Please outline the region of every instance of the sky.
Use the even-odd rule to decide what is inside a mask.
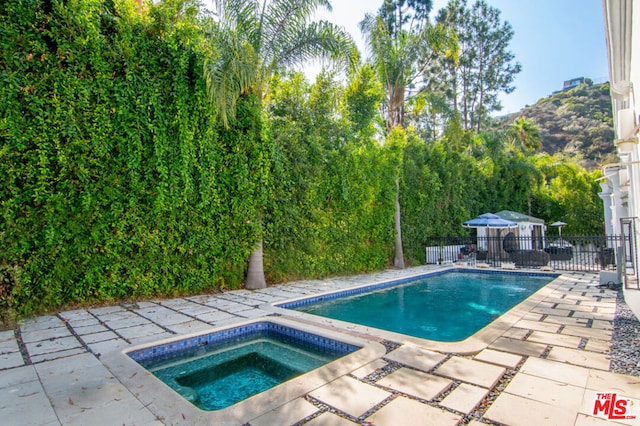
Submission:
[[[515,56],[515,60],[523,66],[515,80],[516,89],[510,94],[500,96],[503,110],[500,114],[517,112],[526,105],[530,105],[562,88],[564,81],[579,77],[587,77],[599,83],[609,80],[601,0],[486,0],[488,4],[501,11],[501,20],[509,22],[515,33],[509,49]],[[367,13],[375,13],[383,0],[332,0],[333,12],[319,11],[315,18],[330,21],[346,29],[355,40],[363,56],[367,56],[364,40],[357,25]],[[447,5],[447,0],[433,0],[433,14]],[[317,63],[307,67],[307,75],[312,76],[320,67]]]

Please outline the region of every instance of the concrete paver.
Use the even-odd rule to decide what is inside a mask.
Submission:
[[[547,345],[533,342],[517,340],[510,338],[500,337],[490,344],[489,348],[517,354],[540,357],[547,349]]]
[[[347,376],[345,376],[315,390],[310,392],[310,396],[342,411],[356,418],[358,418],[390,396],[391,393],[359,381]],[[357,395],[357,398],[348,398],[347,395]]]
[[[317,412],[318,410],[315,406],[302,398],[298,398],[290,402],[255,419],[250,422],[251,426],[270,426],[280,424],[294,424]]]
[[[144,323],[146,324],[137,325],[129,327],[121,328],[116,328],[116,331],[123,337],[129,340],[141,337],[145,337],[151,335],[165,333],[164,329],[152,323]]]
[[[179,335],[182,334],[188,334],[200,332],[213,328],[210,324],[201,321],[195,320],[185,322],[166,326],[167,329],[172,332]]]
[[[443,399],[439,405],[461,412],[469,414],[485,397],[489,393],[487,389],[472,385],[462,383]]]
[[[561,325],[573,325],[584,326],[588,323],[588,319],[582,318],[567,317],[552,315],[547,315],[543,320],[543,322]]]
[[[515,376],[506,388],[504,392],[552,405],[563,407],[577,412],[581,405],[584,392],[584,388],[552,380],[529,375],[523,373]]]
[[[553,347],[546,358],[548,359],[563,362],[571,364],[589,367],[604,370],[609,370],[610,361],[608,355],[580,350],[561,347]]]
[[[31,356],[30,358],[31,362],[35,364],[46,361],[69,357],[87,352],[84,348],[80,347],[76,347],[68,350],[57,351],[53,352],[49,352]]]
[[[522,320],[515,323],[514,327],[532,330],[544,331],[546,332],[555,333],[559,331],[561,325],[539,321]]]
[[[429,371],[434,367],[445,359],[447,355],[425,349],[415,345],[406,344],[386,355],[385,358],[423,371]]]
[[[358,424],[329,412],[325,412],[305,424],[305,426],[354,426],[358,425]]]
[[[362,379],[370,374],[375,372],[380,369],[384,368],[388,363],[382,359],[378,359],[352,372],[351,374],[358,378]]]
[[[21,333],[22,341],[25,343],[30,343],[59,338],[72,336],[72,334],[67,327],[62,326],[43,330],[36,330],[24,332]]]
[[[475,360],[500,366],[510,368],[515,368],[522,361],[523,357],[518,355],[503,352],[490,349],[484,349],[476,355],[474,357]]]
[[[427,401],[431,400],[449,388],[453,383],[451,380],[407,368],[401,368],[388,375],[377,382],[377,384],[386,388],[392,389],[408,395],[420,398]]]
[[[550,333],[538,331],[534,331],[527,339],[527,341],[541,343],[549,345],[560,346],[572,348],[578,348],[582,341],[581,337],[560,334],[554,333]]]
[[[82,341],[86,343],[86,344],[93,343],[101,342],[109,340],[119,338],[114,332],[110,331],[105,331],[91,334],[82,335],[81,337]]]
[[[129,343],[124,340],[119,338],[108,340],[102,342],[92,343],[88,343],[87,345],[90,349],[92,353],[99,357],[102,354],[119,350],[122,350],[129,346]]]
[[[73,327],[75,333],[81,336],[91,334],[110,331],[110,329],[98,323],[95,324],[85,325]]]
[[[520,370],[521,373],[552,380],[562,383],[573,385],[579,387],[586,388],[589,377],[589,370],[583,367],[575,366],[549,360],[531,357],[523,365]]]
[[[612,345],[609,341],[603,340],[599,340],[591,338],[588,341],[584,349],[588,351],[602,353],[609,353]]]
[[[591,390],[600,391],[618,392],[623,395],[631,398],[640,399],[640,378],[637,377],[590,369],[588,372],[588,377],[586,387]],[[638,405],[638,409],[640,409],[640,405]]]
[[[486,412],[484,418],[501,423],[513,426],[550,425],[573,425],[578,414],[565,408],[547,404],[541,402],[507,393],[502,393]]]
[[[610,339],[612,335],[612,331],[603,329],[572,326],[567,326],[562,329],[562,334],[570,335],[589,338],[602,339]]]
[[[404,397],[398,397],[382,408],[371,416],[366,420],[377,426],[417,425],[416,426],[428,425],[439,426],[454,426],[460,421],[461,417],[447,411],[417,402]]]
[[[24,365],[24,361],[21,353],[17,352],[8,352],[0,354],[0,370],[13,368],[14,367],[18,367]]]
[[[438,367],[435,371],[438,374],[458,380],[487,388],[493,387],[500,379],[506,371],[504,368],[482,362],[454,356]]]
[[[82,349],[82,344],[73,335],[68,337],[54,338],[54,339],[28,343],[24,343],[28,352],[31,357],[48,353],[68,350],[77,348]]]
[[[60,424],[56,413],[39,381],[31,381],[29,382],[0,388],[0,410],[3,425],[14,425],[18,426],[29,425]]]

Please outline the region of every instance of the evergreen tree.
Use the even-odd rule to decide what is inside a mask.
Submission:
[[[470,8],[467,4],[467,0],[450,0],[448,6],[439,12],[435,22],[454,28],[459,40],[460,50],[459,67],[450,60],[443,57],[441,66],[433,70],[439,77],[432,79],[434,90],[441,89],[443,84],[449,95],[455,111],[461,115],[463,128],[481,131],[491,112],[502,110],[498,97],[502,93],[510,93],[515,89],[513,82],[522,65],[514,61],[514,54],[508,50],[513,34],[512,26],[507,22],[500,19],[500,10],[490,6],[483,0],[477,0]]]

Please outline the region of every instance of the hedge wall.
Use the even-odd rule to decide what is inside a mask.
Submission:
[[[234,167],[246,163],[246,152],[236,149],[236,140],[218,136],[214,112],[207,100],[202,72],[204,55],[201,31],[195,17],[196,9],[188,3],[167,1],[142,13],[136,10],[133,2],[77,0],[61,1],[33,0],[10,0],[0,3],[0,139],[0,199],[2,203],[0,227],[1,307],[16,307],[23,313],[70,303],[189,292],[224,286],[238,286],[242,281],[244,264],[255,238],[246,218],[255,216]]]

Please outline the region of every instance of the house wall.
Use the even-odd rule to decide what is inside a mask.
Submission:
[[[638,217],[640,213],[640,152],[638,148],[638,129],[640,106],[640,101],[636,100],[640,94],[640,24],[640,4],[633,5],[633,0],[603,0],[603,14],[605,26],[615,132],[616,136],[615,143],[620,159],[619,163],[603,166],[604,179],[601,183],[602,192],[600,193],[605,211],[605,227],[608,233],[621,234],[620,219],[624,217]],[[634,35],[633,26],[637,27]]]
[[[635,241],[640,241],[640,224],[638,220],[640,213],[640,152],[638,144],[638,133],[640,118],[640,2],[633,0],[602,0],[609,66],[615,135],[615,142],[620,162],[603,166],[602,193],[600,193],[605,211],[605,229],[608,234],[627,235],[635,229]],[[638,250],[626,250],[627,260],[633,261],[634,265],[639,265]],[[636,222],[636,226],[621,225],[622,217]],[[616,248],[616,253],[622,253],[622,248]],[[627,271],[625,267],[625,283]]]

